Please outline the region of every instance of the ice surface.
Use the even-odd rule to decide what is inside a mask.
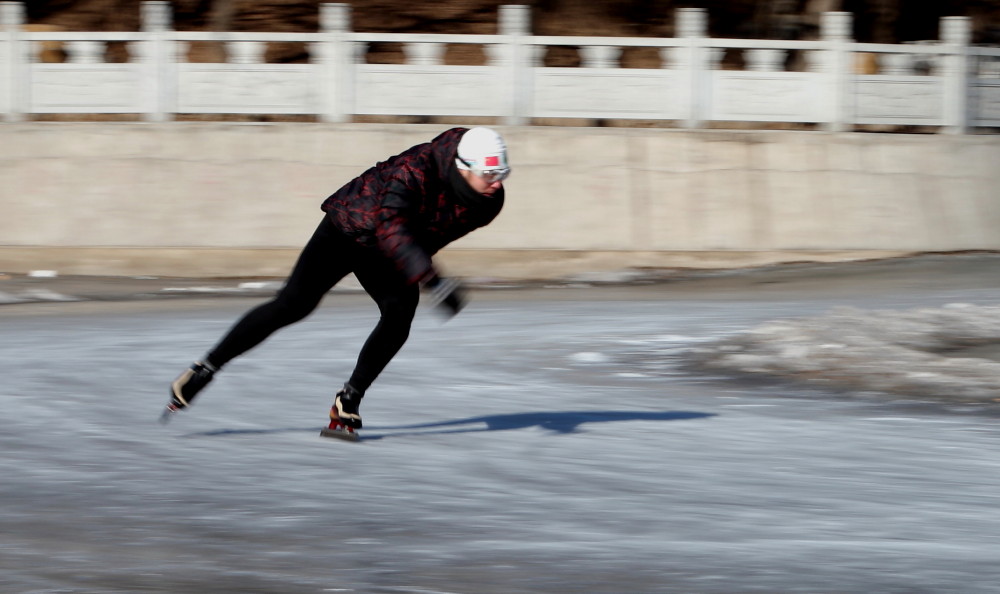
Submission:
[[[764,298],[758,292],[681,293],[668,286],[641,290],[563,290],[552,294],[477,295],[464,313],[446,324],[421,312],[409,342],[365,399],[363,441],[353,444],[318,437],[334,392],[349,370],[378,312],[359,295],[334,295],[319,311],[228,366],[191,410],[178,413],[166,428],[156,424],[171,379],[207,348],[253,303],[246,299],[193,302],[10,305],[0,309],[0,536],[0,592],[324,592],[830,592],[997,592],[1000,569],[1000,433],[985,407],[956,410],[864,397],[841,398],[810,387],[780,388],[684,370],[687,353],[780,318],[820,319],[835,305],[827,290]],[[956,296],[973,303],[991,296],[950,287],[947,295],[937,291],[899,295],[840,294],[836,298],[863,311],[942,307]]]

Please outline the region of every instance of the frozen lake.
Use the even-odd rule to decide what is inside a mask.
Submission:
[[[842,277],[734,282],[718,279],[683,285],[478,292],[466,312],[444,325],[429,311],[420,312],[409,343],[369,392],[362,409],[366,426],[357,445],[318,437],[335,389],[345,380],[377,313],[361,295],[332,295],[317,313],[229,365],[193,407],[164,427],[156,424],[172,378],[210,346],[255,299],[197,299],[151,302],[23,304],[0,307],[0,448],[0,592],[262,592],[450,592],[473,593],[548,592],[829,592],[1000,592],[1000,428],[990,406],[946,405],[692,374],[679,366],[685,349],[781,317],[818,315],[841,303],[862,308],[938,306],[955,301],[995,305],[1000,281],[968,270],[947,279],[903,268],[874,280]]]

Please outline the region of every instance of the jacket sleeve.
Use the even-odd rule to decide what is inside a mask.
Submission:
[[[436,275],[431,258],[417,241],[419,207],[414,198],[419,194],[411,190],[401,179],[392,179],[386,186],[376,218],[375,236],[378,249],[392,260],[396,267],[405,277],[409,284],[423,283]]]

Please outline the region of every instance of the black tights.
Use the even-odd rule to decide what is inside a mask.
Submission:
[[[388,260],[346,238],[325,217],[303,250],[285,285],[273,299],[247,312],[207,355],[207,362],[218,368],[258,345],[278,329],[299,321],[311,313],[335,284],[352,271],[379,308],[382,317],[362,348],[349,383],[363,394],[407,340],[419,298],[419,287],[407,283]]]

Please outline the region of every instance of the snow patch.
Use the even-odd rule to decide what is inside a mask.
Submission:
[[[732,372],[773,375],[822,382],[843,388],[947,398],[1000,402],[1000,362],[978,356],[994,345],[1000,346],[1000,306],[981,306],[954,303],[938,308],[924,308],[902,311],[871,311],[842,307],[818,317],[772,321],[731,336],[689,350],[688,355],[701,367]]]

